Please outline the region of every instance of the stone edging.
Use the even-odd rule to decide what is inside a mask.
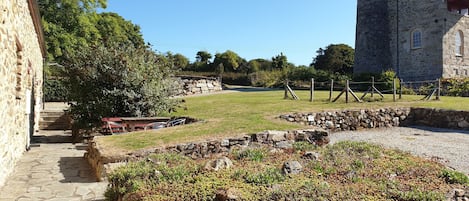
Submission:
[[[382,108],[380,109],[372,109],[350,110],[310,113],[298,113],[283,115],[279,118],[289,121],[322,128],[331,131],[354,130],[374,128],[391,127],[402,125],[418,125],[469,130],[469,111],[459,111],[423,108]],[[140,159],[154,153],[170,152],[179,153],[196,158],[208,157],[213,154],[227,153],[235,147],[246,147],[255,144],[260,144],[272,146],[276,148],[285,149],[291,148],[295,141],[307,141],[314,144],[323,145],[329,142],[328,135],[328,131],[319,129],[313,129],[309,130],[283,131],[267,131],[241,137],[218,140],[188,143],[139,151],[131,153],[121,157],[112,158],[101,156],[99,145],[92,141],[89,144],[85,157],[97,175],[98,181],[104,177],[112,164],[120,162],[132,161]]]
[[[131,161],[135,161],[154,153],[163,153],[165,152],[178,153],[195,158],[203,158],[215,154],[227,153],[236,148],[243,148],[254,145],[265,145],[280,149],[288,149],[293,147],[293,143],[299,141],[304,141],[321,146],[329,143],[329,132],[321,129],[310,129],[308,130],[280,131],[267,131],[235,138],[230,138],[226,139],[187,143],[164,147],[137,151],[121,157],[112,158],[101,156],[99,144],[93,141],[89,143],[85,157],[92,168],[96,176],[98,181],[101,181],[112,168],[113,164],[116,163]]]

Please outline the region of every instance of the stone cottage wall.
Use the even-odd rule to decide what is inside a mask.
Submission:
[[[175,78],[176,85],[178,86],[177,91],[177,95],[182,96],[201,94],[214,93],[212,92],[222,91],[222,85],[221,81],[217,78],[208,77],[186,76],[180,76]]]
[[[0,186],[4,184],[6,178],[13,170],[15,163],[29,146],[31,132],[38,129],[39,112],[41,107],[39,103],[42,92],[43,58],[40,45],[28,4],[28,0],[21,0],[11,1],[7,0],[0,3],[0,101]],[[36,111],[28,115],[28,111]],[[29,123],[32,121],[37,123],[34,125]],[[27,96],[31,93],[31,97]]]

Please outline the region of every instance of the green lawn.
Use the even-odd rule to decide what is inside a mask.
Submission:
[[[315,102],[309,102],[309,91],[295,91],[301,100],[296,101],[287,99],[283,99],[284,92],[280,90],[275,91],[246,92],[219,94],[206,96],[190,97],[184,98],[185,102],[177,112],[170,115],[175,116],[187,116],[198,119],[203,121],[197,123],[152,131],[140,132],[136,132],[127,134],[110,136],[98,139],[100,145],[120,150],[135,150],[139,149],[183,142],[194,141],[240,135],[259,132],[265,130],[279,130],[298,129],[303,126],[275,119],[281,114],[296,112],[307,112],[340,109],[395,107],[430,107],[463,110],[469,110],[469,98],[453,97],[441,97],[441,101],[418,101],[424,96],[403,96],[403,99],[396,102],[392,102],[392,95],[386,95],[384,101],[360,103],[353,102],[345,105],[344,95],[335,103],[331,103],[327,101],[330,92],[322,91],[315,92]],[[334,96],[339,95],[336,91]]]

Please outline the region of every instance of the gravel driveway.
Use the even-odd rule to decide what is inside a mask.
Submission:
[[[347,140],[356,141],[363,141],[382,145],[389,148],[395,148],[412,153],[412,154],[437,160],[447,166],[469,175],[469,131],[464,131],[444,129],[424,127],[415,127],[411,128],[407,127],[396,127],[392,128],[376,129],[370,130],[337,132],[330,134],[331,143]]]

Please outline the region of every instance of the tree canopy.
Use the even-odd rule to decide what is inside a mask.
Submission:
[[[324,49],[320,48],[317,52],[317,56],[315,57],[311,66],[314,66],[315,69],[324,70],[331,72],[335,72],[341,74],[349,74],[353,72],[354,56],[354,49],[349,46],[345,44],[331,44]]]
[[[109,42],[128,43],[137,47],[144,46],[144,40],[140,31],[140,27],[131,23],[115,13],[97,13],[97,8],[106,8],[107,0],[43,0],[39,2],[39,8],[41,13],[48,55],[47,60],[59,63],[63,63],[65,59],[64,54],[74,54],[77,47],[92,46],[103,42]]]

